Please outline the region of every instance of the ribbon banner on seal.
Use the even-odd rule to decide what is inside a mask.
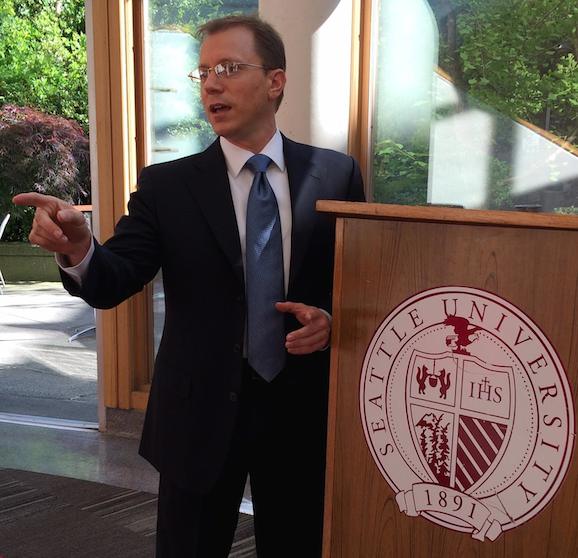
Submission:
[[[493,541],[501,534],[502,530],[501,524],[493,518],[489,509],[479,501],[461,492],[437,484],[425,483],[415,483],[410,491],[399,491],[395,497],[401,512],[405,512],[409,516],[417,516],[423,512],[436,512],[451,516],[461,520],[472,526],[474,530],[472,534],[472,538],[482,541],[486,538]]]

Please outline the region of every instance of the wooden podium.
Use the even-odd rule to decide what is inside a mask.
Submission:
[[[316,209],[337,216],[325,516],[323,558],[578,557],[578,465],[572,456],[575,430],[573,405],[578,369],[578,218],[567,216],[319,201]],[[431,292],[433,307],[444,311],[439,320],[426,317],[425,301]],[[447,345],[428,352],[418,347],[430,337]],[[470,302],[460,311],[454,305],[463,291]],[[494,342],[495,352],[478,353]],[[394,320],[405,318],[406,329]],[[379,391],[364,396],[375,385]],[[434,425],[445,425],[445,435]],[[500,366],[489,363],[501,359]]]

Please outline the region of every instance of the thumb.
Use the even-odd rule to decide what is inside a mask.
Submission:
[[[79,211],[72,208],[66,208],[58,211],[57,216],[58,221],[62,224],[67,224],[73,226],[86,226],[86,220],[83,214]]]
[[[299,303],[287,301],[288,302],[280,302],[276,303],[276,309],[281,312],[289,313],[293,314],[298,321],[303,325],[305,325],[310,322],[313,318],[312,308],[302,303]]]
[[[85,243],[92,236],[90,230],[83,213],[71,207],[60,209],[56,215],[56,220],[64,233],[72,243]]]
[[[286,302],[277,302],[275,305],[277,310],[284,313],[295,313],[299,310],[300,304],[301,303],[296,303],[288,301],[284,301]]]

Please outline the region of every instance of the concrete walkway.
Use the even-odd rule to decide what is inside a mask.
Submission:
[[[94,310],[81,300],[70,296],[59,283],[14,283],[6,285],[0,297],[0,413],[23,414],[90,422],[97,422],[97,381],[96,340],[94,331],[72,342],[67,339],[78,331],[94,324]]]

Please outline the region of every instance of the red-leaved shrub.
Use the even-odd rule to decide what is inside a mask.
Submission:
[[[28,235],[33,215],[33,209],[13,206],[11,200],[16,193],[32,191],[55,196],[74,204],[90,204],[90,194],[89,141],[81,126],[75,122],[59,116],[46,114],[32,108],[6,105],[0,107],[0,220],[6,212],[13,214],[2,240],[26,240]]]

